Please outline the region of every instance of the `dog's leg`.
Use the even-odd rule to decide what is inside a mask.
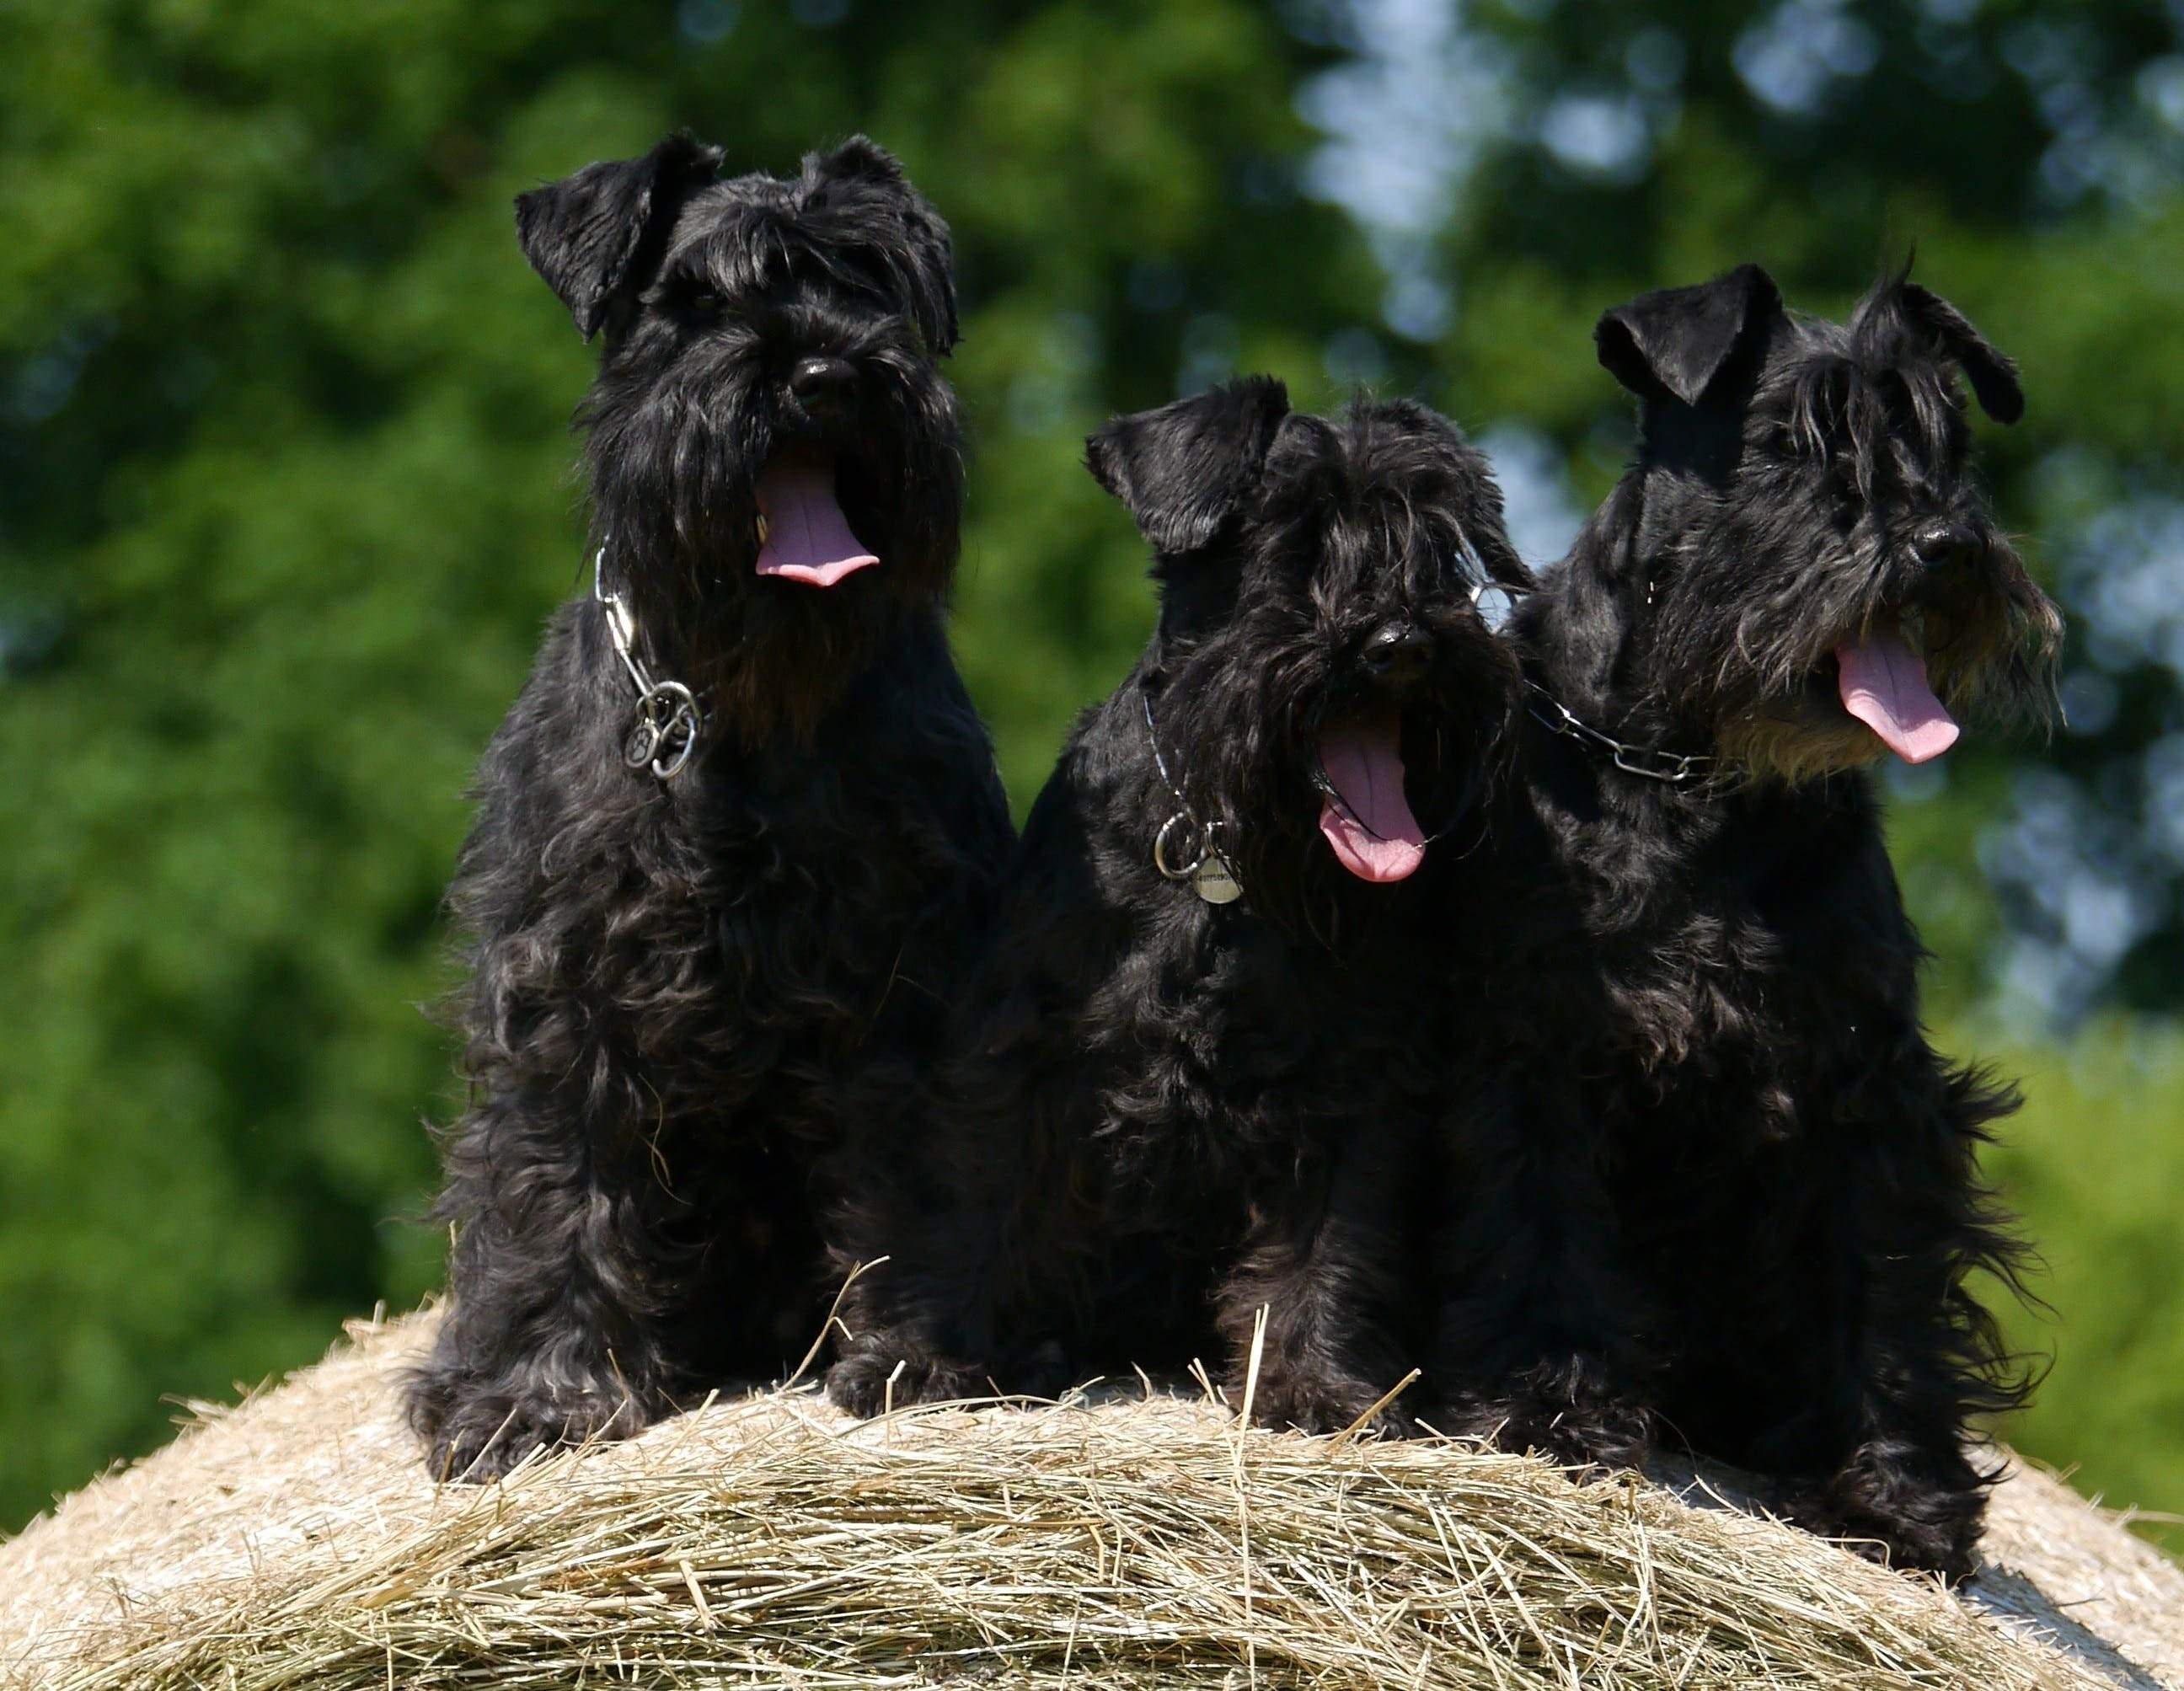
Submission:
[[[1618,1259],[1613,1210],[1596,1158],[1596,1137],[1577,1098],[1533,1079],[1520,1094],[1502,1093],[1460,1103],[1450,1117],[1454,1158],[1451,1208],[1433,1253],[1439,1299],[1433,1356],[1434,1426],[1441,1432],[1488,1439],[1507,1451],[1539,1453],[1570,1466],[1638,1466],[1652,1448],[1654,1422],[1640,1386],[1634,1337],[1643,1329],[1630,1271]]]
[[[884,1253],[887,1261],[860,1276],[842,1301],[838,1358],[827,1375],[827,1394],[837,1405],[863,1417],[910,1405],[1015,1395],[1053,1397],[1077,1382],[1086,1265],[1095,1255],[1066,1194],[1073,1189],[1052,1148],[1032,1149],[1021,1124],[1039,1114],[1033,1104],[1012,1091],[995,1127],[963,1138],[956,1179],[944,1194],[907,1183],[889,1196],[885,1210],[838,1231],[851,1253],[836,1252],[844,1272]]]
[[[827,1376],[827,1394],[837,1405],[864,1418],[905,1406],[983,1398],[1022,1386],[996,1350],[994,1304],[1002,1280],[1022,1276],[1018,1211],[1051,1197],[1026,1174],[1021,1124],[1034,1115],[1030,1101],[1008,1087],[989,1115],[978,1115],[952,1091],[939,1104],[927,1099],[908,1130],[877,1145],[850,1185],[855,1196],[833,1226],[835,1265],[844,1277],[855,1273],[838,1312],[838,1356]],[[978,1132],[975,1122],[1000,1122],[997,1131]]]
[[[1042,997],[1067,998],[1045,972],[1059,965],[1084,969],[1094,947],[1077,934],[1060,936],[1019,909],[1005,950],[966,991],[965,1021],[936,1042],[956,1053],[920,1086],[914,1076],[869,1101],[864,1115],[885,1121],[888,1102],[914,1095],[913,1113],[873,1134],[843,1184],[850,1195],[833,1229],[838,1271],[888,1259],[859,1277],[843,1301],[839,1356],[827,1376],[827,1394],[837,1405],[863,1417],[907,1405],[1019,1393],[1050,1396],[1075,1383],[1068,1371],[1081,1357],[1059,1354],[1050,1338],[1075,1310],[1088,1223],[1081,1194],[1097,1187],[1093,1169],[1071,1166],[1080,1137],[1073,1124],[1096,1093],[1072,1033],[1043,1025],[1036,1008]]]
[[[411,1382],[409,1408],[436,1477],[481,1481],[504,1472],[532,1450],[630,1435],[665,1410],[669,1368],[660,1349],[658,1207],[647,1200],[650,1176],[610,1154],[573,1083],[488,1099],[458,1127],[443,1211],[459,1221],[451,1268],[453,1300],[430,1357]]]
[[[928,1207],[865,1238],[887,1240],[886,1260],[863,1270],[844,1299],[838,1314],[839,1355],[827,1375],[827,1395],[837,1405],[861,1418],[880,1415],[893,1408],[992,1397],[1000,1387],[992,1366],[990,1292],[994,1251],[989,1218],[973,1205]],[[882,1254],[874,1249],[858,1260],[870,1265]]]
[[[1833,1239],[1824,1244],[1825,1329],[1806,1337],[1836,1376],[1816,1383],[1814,1413],[1774,1435],[1762,1456],[1773,1472],[1814,1473],[1816,1455],[1826,1465],[1822,1477],[1786,1484],[1778,1502],[1792,1520],[1899,1566],[1933,1570],[1954,1581],[1971,1574],[1991,1474],[1971,1460],[1972,1417],[2013,1407],[2021,1398],[1993,1321],[1964,1283],[1976,1266],[2009,1273],[2014,1249],[1986,1205],[1975,1160],[1987,1124],[2016,1107],[2014,1095],[1971,1072],[1947,1069],[1921,1042],[1910,1072],[1889,1087],[1908,1108],[1895,1121],[1864,1129],[1834,1157]]]
[[[1408,1294],[1404,1277],[1415,1270],[1414,1244],[1398,1221],[1412,1210],[1407,1194],[1416,1168],[1378,1135],[1362,1135],[1332,1151],[1323,1193],[1287,1192],[1267,1205],[1242,1257],[1217,1293],[1217,1319],[1227,1346],[1229,1397],[1240,1406],[1260,1309],[1267,1310],[1267,1327],[1251,1401],[1258,1424],[1319,1433],[1343,1431],[1365,1416],[1401,1378],[1412,1362],[1397,1326]],[[1415,1425],[1400,1399],[1372,1413],[1371,1431],[1407,1436]]]

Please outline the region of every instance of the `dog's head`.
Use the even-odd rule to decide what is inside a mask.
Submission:
[[[2024,409],[2015,369],[1950,303],[1900,274],[1874,290],[1844,325],[1788,314],[1766,272],[1749,264],[1706,284],[1650,294],[1605,314],[1596,333],[1602,364],[1641,398],[1642,509],[1618,584],[1635,633],[1634,673],[1669,707],[1677,733],[1708,737],[1731,765],[1793,781],[1874,762],[1891,753],[1914,764],[1939,754],[1958,737],[1957,715],[2045,717],[2062,624],[1997,524],[1969,468],[1970,434],[1958,374],[1990,417],[2010,424]]]
[[[1514,718],[1515,661],[1474,609],[1474,592],[1489,584],[1518,591],[1529,580],[1505,533],[1500,495],[1484,459],[1446,420],[1415,403],[1356,403],[1334,419],[1290,414],[1281,383],[1256,376],[1107,425],[1088,442],[1092,474],[1125,504],[1155,549],[1162,600],[1159,627],[1144,671],[1169,769],[1201,819],[1218,819],[1223,849],[1259,909],[1329,875],[1375,883],[1404,880],[1421,865],[1428,837],[1455,826],[1478,794]]]
[[[604,336],[599,375],[582,407],[599,535],[625,578],[648,639],[671,643],[686,680],[733,689],[723,715],[750,731],[805,717],[843,675],[843,659],[901,605],[944,594],[957,551],[961,494],[961,431],[955,398],[936,368],[958,336],[948,230],[886,152],[861,136],[806,157],[797,176],[717,179],[721,150],[677,136],[638,159],[598,164],[516,201],[523,252],[567,306],[584,337]]]

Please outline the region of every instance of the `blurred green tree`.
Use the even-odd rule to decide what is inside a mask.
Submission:
[[[2176,168],[2184,91],[2174,14],[2151,5],[1854,0],[1483,0],[1460,14],[1440,0],[1142,0],[1039,5],[952,0],[695,0],[636,11],[591,0],[86,0],[0,14],[0,829],[11,1013],[0,1034],[0,1527],[161,1433],[159,1393],[213,1393],[315,1354],[343,1315],[436,1284],[442,1242],[413,1223],[432,1177],[421,1121],[452,1104],[447,1044],[417,1011],[449,983],[438,913],[471,762],[518,685],[541,619],[579,581],[581,519],[565,424],[592,362],[514,247],[514,192],[687,125],[760,168],[859,127],[894,147],[956,228],[967,335],[955,371],[978,431],[957,635],[1016,797],[1028,800],[1070,712],[1112,686],[1150,619],[1139,544],[1077,463],[1090,425],[1238,368],[1276,370],[1315,407],[1356,381],[1422,388],[1490,440],[1540,537],[1606,485],[1628,442],[1628,407],[1590,359],[1592,316],[1630,292],[1760,256],[1798,302],[1833,309],[1917,240],[1922,272],[2025,362],[2032,419],[1987,441],[2004,504],[2091,632],[2072,654],[2073,731],[2052,748],[1981,748],[1900,793],[1897,834],[1915,906],[1942,954],[1944,1007],[1969,1018],[2000,983],[2042,1010],[2176,1007],[2184,757],[2176,286],[2184,214]],[[2053,1071],[2005,1165],[2058,1263],[2058,1303],[2108,1307],[2067,1340],[2032,1445],[2149,1501],[2184,1499],[2184,1432],[2145,1427],[2184,1382],[2175,1248],[2159,1229],[2178,1085],[2136,1034],[2025,1057]]]

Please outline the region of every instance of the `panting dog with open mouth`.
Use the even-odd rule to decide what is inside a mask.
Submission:
[[[1089,466],[1152,545],[1162,608],[1153,639],[1122,687],[1080,720],[1035,807],[1004,887],[994,943],[970,978],[915,1145],[927,1163],[868,1192],[857,1256],[890,1260],[858,1281],[844,1318],[854,1337],[830,1378],[835,1400],[859,1411],[1006,1388],[1055,1388],[1098,1372],[1217,1360],[1240,1386],[1260,1308],[1269,1311],[1253,1410],[1267,1424],[1338,1429],[1373,1409],[1419,1350],[1423,1277],[1416,1271],[1443,1063],[1430,1028],[1449,980],[1427,921],[1436,882],[1479,844],[1484,810],[1522,716],[1516,658],[1474,609],[1481,588],[1524,585],[1485,461],[1445,419],[1412,403],[1357,403],[1333,418],[1291,414],[1281,383],[1260,376],[1112,422],[1090,440]]]
[[[1511,626],[1526,664],[1525,787],[1580,934],[1532,983],[1544,1045],[1508,1068],[1521,1143],[1560,1143],[1552,1192],[1518,1198],[1484,1187],[1503,1252],[1473,1261],[1472,1294],[1482,1309],[1555,1311],[1530,1359],[1508,1357],[1502,1315],[1450,1323],[1475,1350],[1501,1346],[1497,1368],[1474,1371],[1474,1427],[1600,1427],[1623,1456],[1640,1421],[1769,1477],[1784,1513],[1908,1566],[1969,1572],[1989,1473],[1971,1455],[1979,1416],[2016,1402],[2021,1385],[1970,1281],[1979,1269],[2009,1273],[2013,1254],[1976,1166],[1988,1126],[2015,1106],[2010,1089],[1935,1052],[1921,1027],[1917,971],[1923,956],[1888,861],[1871,767],[1937,759],[1966,731],[2045,715],[2061,624],[1989,512],[1970,464],[1970,397],[1992,420],[2014,422],[2024,405],[2015,369],[1953,306],[1903,274],[1875,287],[1842,324],[1788,312],[1767,274],[1748,264],[1706,284],[1642,296],[1600,320],[1599,359],[1641,402],[1637,460]],[[1506,1218],[1529,1209],[1563,1221],[1520,1236]]]
[[[436,1474],[483,1480],[543,1449],[624,1435],[715,1387],[786,1372],[823,1325],[839,1167],[857,1161],[927,1049],[1012,835],[989,741],[952,664],[943,620],[962,511],[962,426],[939,364],[957,336],[949,231],[889,154],[861,136],[806,157],[794,175],[720,176],[720,150],[678,136],[638,159],[598,163],[517,201],[522,250],[603,356],[580,411],[592,506],[591,581],[554,620],[530,681],[488,750],[451,901],[470,942],[472,978],[460,1010],[470,1105],[446,1138],[452,1304],[408,1400]]]

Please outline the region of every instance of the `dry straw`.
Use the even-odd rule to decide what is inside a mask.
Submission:
[[[230,1412],[198,1409],[198,1426],[164,1453],[88,1488],[0,1550],[0,1683],[50,1688],[305,1688],[909,1686],[943,1682],[1071,1687],[2059,1687],[2184,1684],[2184,1575],[2049,1478],[2020,1471],[1998,1494],[1991,1570],[1974,1605],[1763,1520],[1628,1477],[1576,1484],[1544,1464],[1447,1444],[1320,1439],[1246,1431],[1216,1401],[1128,1393],[1070,1405],[910,1412],[860,1427],[803,1390],[710,1405],[627,1445],[531,1466],[497,1488],[433,1488],[394,1411],[390,1388],[431,1317],[363,1327],[326,1363]]]

